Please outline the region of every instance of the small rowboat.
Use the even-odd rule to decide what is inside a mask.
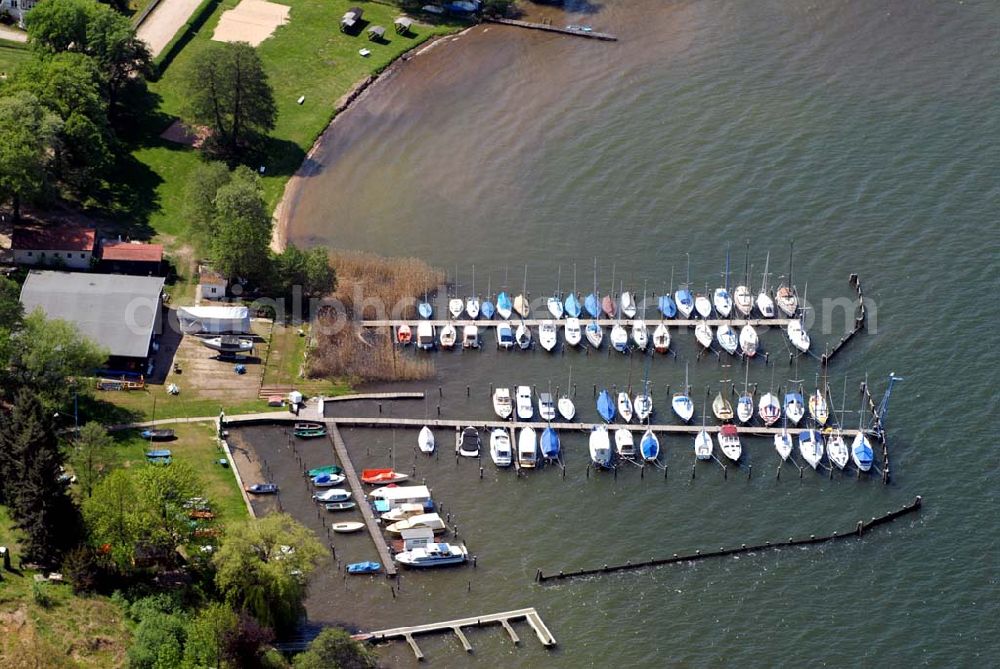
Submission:
[[[251,494],[276,494],[278,491],[278,485],[271,483],[263,483],[261,484],[254,484],[246,488],[246,491]]]
[[[331,528],[334,532],[341,533],[351,533],[360,531],[365,527],[364,523],[358,522],[342,522],[338,523],[332,523]]]
[[[343,471],[341,467],[334,465],[329,465],[308,470],[306,473],[309,477],[314,477],[326,474],[327,475],[341,474]]]
[[[352,509],[356,507],[356,502],[350,501],[344,501],[340,502],[332,502],[324,504],[325,511],[343,511]]]
[[[365,561],[365,562],[351,563],[347,565],[347,572],[350,574],[359,574],[359,575],[380,573],[381,569],[381,565],[379,562],[369,561]]]
[[[409,475],[397,472],[388,468],[381,468],[377,469],[366,469],[361,472],[361,482],[372,485],[386,485],[400,482],[408,479]]]
[[[325,436],[327,432],[325,425],[318,423],[296,423],[293,428],[293,436],[300,438],[315,438]]]

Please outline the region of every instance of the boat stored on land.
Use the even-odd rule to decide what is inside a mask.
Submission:
[[[149,441],[167,441],[175,439],[175,431],[171,429],[145,429],[140,432],[140,438]]]
[[[425,513],[411,516],[407,518],[391,523],[385,527],[385,531],[390,534],[401,534],[404,530],[425,528],[430,530],[435,534],[439,534],[447,532],[447,527],[444,521],[438,513]]]
[[[352,501],[344,501],[340,502],[333,502],[325,503],[324,506],[325,510],[331,512],[349,510],[356,507],[356,502]]]
[[[201,339],[200,343],[210,349],[223,353],[235,354],[236,353],[247,353],[252,352],[254,345],[253,339],[231,335],[223,335],[221,336]]]

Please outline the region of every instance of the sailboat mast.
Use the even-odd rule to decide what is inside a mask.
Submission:
[[[475,266],[473,263],[472,268],[472,298],[476,297],[475,288]]]
[[[749,268],[749,258],[750,242],[748,239],[746,244],[745,265],[745,284],[749,290],[750,289]]]
[[[730,263],[730,248],[727,244],[726,264],[725,275],[725,283],[724,287],[726,292],[729,292]]]
[[[555,297],[558,299],[561,294],[561,263],[558,267],[557,280],[557,288]]]

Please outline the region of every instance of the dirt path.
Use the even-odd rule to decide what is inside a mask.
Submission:
[[[185,24],[199,4],[199,0],[161,0],[157,7],[150,13],[137,30],[137,36],[147,43],[153,56],[157,56],[164,49],[181,27]]]

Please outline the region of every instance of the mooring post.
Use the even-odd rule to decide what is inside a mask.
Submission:
[[[779,461],[779,465],[776,469],[776,480],[780,480],[781,467],[781,463]]]
[[[439,402],[437,405],[437,415],[440,416],[441,414],[441,406]]]
[[[696,464],[694,464],[692,465],[692,469],[691,476],[692,480],[694,480],[696,475]]]
[[[593,396],[596,397],[597,395],[596,384],[594,384],[593,387]]]
[[[590,470],[590,465],[588,464],[586,472],[586,476],[589,480]]]
[[[667,479],[668,465],[665,464],[663,469],[664,473],[664,477],[665,481]]]
[[[439,389],[438,387],[439,393],[439,397],[442,398],[443,398],[443,390],[442,386],[439,385]]]
[[[379,415],[381,415],[383,411],[383,409],[382,402],[379,402],[378,405],[378,409]]]
[[[748,479],[749,481],[752,477],[752,464],[749,464],[748,467]]]
[[[728,467],[727,465],[723,465],[724,476],[724,480],[727,480],[728,478]]]
[[[484,469],[481,465],[479,468],[479,478],[482,479],[483,479],[484,475]]]
[[[467,398],[470,397],[471,397],[471,390],[470,385],[467,385]]]

